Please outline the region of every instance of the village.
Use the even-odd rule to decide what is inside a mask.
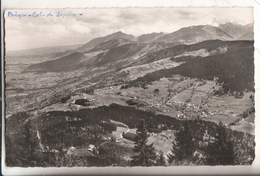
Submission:
[[[131,87],[127,89],[121,89],[121,85],[115,86],[111,86],[95,89],[91,94],[80,92],[71,95],[68,94],[72,91],[67,92],[68,98],[61,102],[56,100],[56,102],[39,110],[41,112],[46,112],[51,111],[54,109],[64,111],[77,111],[81,109],[96,108],[102,106],[108,106],[113,103],[125,106],[134,107],[141,110],[150,111],[156,114],[164,114],[181,120],[190,119],[199,119],[218,123],[219,119],[227,126],[231,126],[233,130],[239,122],[245,119],[240,117],[246,112],[249,114],[249,109],[253,106],[253,102],[250,97],[253,94],[247,91],[241,100],[233,96],[218,96],[214,95],[214,90],[219,88],[214,81],[192,79],[176,76],[172,78],[164,78],[159,81],[155,82],[146,89],[135,87]],[[248,124],[243,123],[243,127],[242,131],[254,134],[254,124],[251,120]],[[62,94],[56,94],[56,97],[64,97],[64,93]],[[240,125],[237,129],[241,130]]]

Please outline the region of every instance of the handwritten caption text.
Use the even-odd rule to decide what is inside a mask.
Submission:
[[[68,13],[61,13],[60,11],[56,12],[55,13],[51,12],[44,13],[43,11],[37,12],[36,11],[32,13],[28,14],[23,14],[21,13],[8,11],[7,17],[15,17],[20,19],[26,17],[59,17],[63,18],[71,16],[81,16],[84,14],[80,13],[72,13],[71,11]]]

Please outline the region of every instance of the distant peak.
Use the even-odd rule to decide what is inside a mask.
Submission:
[[[127,34],[121,31],[117,31],[119,32],[112,33],[111,35],[129,35],[131,34]]]
[[[240,26],[242,25],[236,22],[225,22],[227,23],[219,24],[220,28],[222,26]]]
[[[230,22],[225,22],[227,23],[223,23],[219,24],[219,27],[223,26],[232,25],[232,23]]]
[[[223,24],[228,24],[231,25],[235,23],[227,22]]]
[[[149,33],[152,34],[163,34],[163,32],[151,32],[153,33]]]

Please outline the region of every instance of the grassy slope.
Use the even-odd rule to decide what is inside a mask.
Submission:
[[[253,46],[253,42],[251,41],[231,41],[213,40],[207,40],[209,41],[204,41],[199,43],[188,45],[179,45],[160,50],[161,51],[153,52],[149,53],[137,60],[137,62],[133,65],[136,65],[153,62],[153,61],[162,59],[163,58],[171,57],[179,55],[185,52],[194,51],[202,49],[206,49],[209,52],[213,50],[215,50],[220,47],[225,47],[225,45],[228,49],[229,50],[241,48],[251,46]]]
[[[81,67],[83,65],[80,65],[80,64],[85,57],[82,53],[76,52],[74,53],[73,53],[55,60],[48,61],[36,64],[34,64],[28,67],[27,70],[31,71],[46,72],[59,72],[71,70],[77,69]]]
[[[152,82],[158,80],[163,77],[170,77],[175,74],[180,74],[184,76],[195,78],[207,79],[211,80],[216,76],[219,78],[218,83],[224,83],[224,90],[229,88],[233,91],[240,91],[246,89],[254,91],[254,60],[253,53],[254,55],[254,50],[253,46],[249,47],[245,47],[234,50],[228,51],[226,53],[222,54],[205,57],[204,58],[198,57],[194,58],[179,66],[174,68],[161,70],[148,74],[143,77],[140,77],[136,80],[129,82],[129,85],[139,85],[140,82],[147,82],[145,83]]]

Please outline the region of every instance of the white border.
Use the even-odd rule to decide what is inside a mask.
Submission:
[[[259,92],[260,85],[258,72],[257,68],[260,68],[260,49],[259,44],[260,34],[260,23],[259,19],[260,15],[260,0],[1,0],[1,27],[3,31],[3,15],[5,9],[25,9],[48,8],[90,8],[97,7],[95,8],[131,7],[237,7],[254,7],[255,33],[255,86],[256,94],[255,92],[256,100],[255,106],[256,112],[256,124],[260,124],[260,120],[258,120],[259,114]],[[113,174],[128,175],[135,174],[160,175],[199,174],[247,174],[245,175],[254,174],[260,174],[260,162],[259,158],[260,150],[259,139],[259,135],[256,135],[256,158],[252,166],[218,166],[212,167],[208,166],[188,167],[157,167],[143,168],[139,167],[129,168],[112,168],[108,167],[104,168],[97,168],[93,167],[89,168],[15,168],[7,168],[4,164],[5,160],[4,147],[2,149],[2,175],[45,175],[54,174],[71,175],[75,174],[94,175],[108,175]],[[3,87],[2,92],[3,107],[2,122],[4,127],[4,77],[2,77],[2,83]],[[3,33],[1,34],[2,50],[1,54],[3,59],[4,47]],[[259,134],[260,130],[259,125],[256,125],[255,134]],[[4,128],[2,128],[2,143],[4,143]],[[2,72],[4,69],[2,63]],[[236,14],[240,16],[244,14]],[[1,75],[5,75],[3,71]]]

